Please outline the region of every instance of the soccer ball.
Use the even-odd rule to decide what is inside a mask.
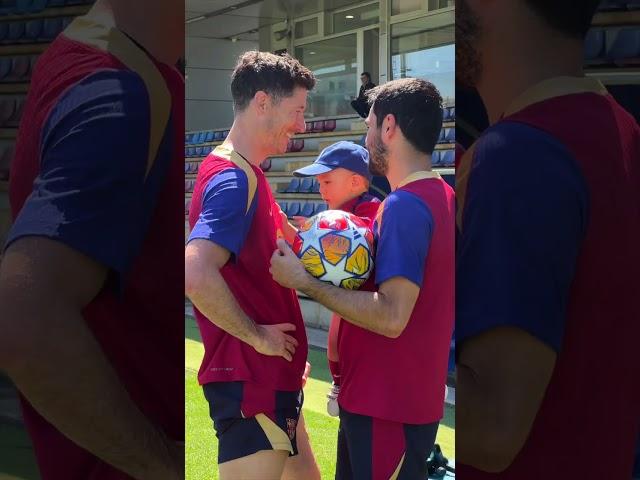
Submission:
[[[308,272],[318,279],[346,289],[358,289],[367,279],[374,267],[373,254],[373,234],[366,221],[355,215],[340,210],[326,210],[306,220],[301,226],[293,242],[292,249],[301,260]]]

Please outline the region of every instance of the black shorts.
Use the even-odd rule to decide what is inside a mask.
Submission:
[[[422,480],[427,478],[427,459],[434,445],[439,422],[421,425],[402,424],[347,412],[341,406],[340,411],[340,423],[338,435],[338,449],[336,471],[336,480]]]
[[[218,450],[218,464],[250,455],[262,450],[286,450],[291,455],[297,455],[296,428],[303,401],[302,390],[295,392],[270,390],[243,382],[216,382],[203,385],[204,394],[209,403],[209,409],[219,443]]]

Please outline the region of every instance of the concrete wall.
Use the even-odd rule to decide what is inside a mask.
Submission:
[[[186,42],[186,106],[186,130],[199,130],[231,127],[233,118],[232,102],[230,88],[230,76],[240,54],[248,50],[258,49],[258,42],[240,41],[232,42],[227,40],[187,37]]]

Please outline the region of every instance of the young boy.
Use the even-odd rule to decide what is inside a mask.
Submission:
[[[317,176],[320,186],[320,194],[330,210],[342,210],[354,214],[367,220],[372,224],[380,204],[378,199],[368,193],[369,186],[372,176],[368,169],[369,159],[368,151],[363,147],[350,141],[341,141],[331,145],[323,150],[313,164],[294,171],[294,175],[300,177]],[[337,346],[340,321],[340,317],[334,313],[330,324],[327,354],[329,366],[333,379],[333,387],[329,396],[328,410],[330,415],[338,416],[337,401],[340,384],[340,375]],[[291,244],[297,232],[296,228],[283,218],[284,235],[286,240]]]

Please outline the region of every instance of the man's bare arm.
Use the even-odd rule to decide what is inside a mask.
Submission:
[[[420,291],[418,286],[404,277],[394,277],[381,284],[377,292],[355,291],[342,289],[317,280],[308,274],[297,257],[284,242],[278,241],[279,251],[274,252],[271,263],[271,272],[275,280],[284,286],[300,290],[313,298],[351,323],[378,334],[393,338],[397,338],[404,330],[409,320]]]
[[[556,354],[551,348],[523,330],[511,327],[498,327],[464,341],[460,348],[457,366],[457,383],[456,426],[459,433],[456,438],[457,461],[487,472],[500,472],[509,467],[526,442],[555,367]]]
[[[17,240],[7,249],[0,267],[0,302],[3,314],[0,318],[0,366],[39,413],[74,442],[115,467],[139,479],[177,479],[183,477],[183,449],[174,444],[144,416],[133,402],[86,324],[81,311],[102,289],[106,276],[106,269],[91,259],[59,242],[39,237],[26,237]]]
[[[230,252],[224,248],[208,240],[196,239],[188,243],[185,252],[185,293],[202,314],[223,330],[255,348],[258,352],[266,355],[281,356],[290,361],[298,344],[297,340],[284,332],[295,330],[295,325],[288,323],[273,325],[258,325],[243,312],[220,273],[220,269],[226,264],[230,257]]]

